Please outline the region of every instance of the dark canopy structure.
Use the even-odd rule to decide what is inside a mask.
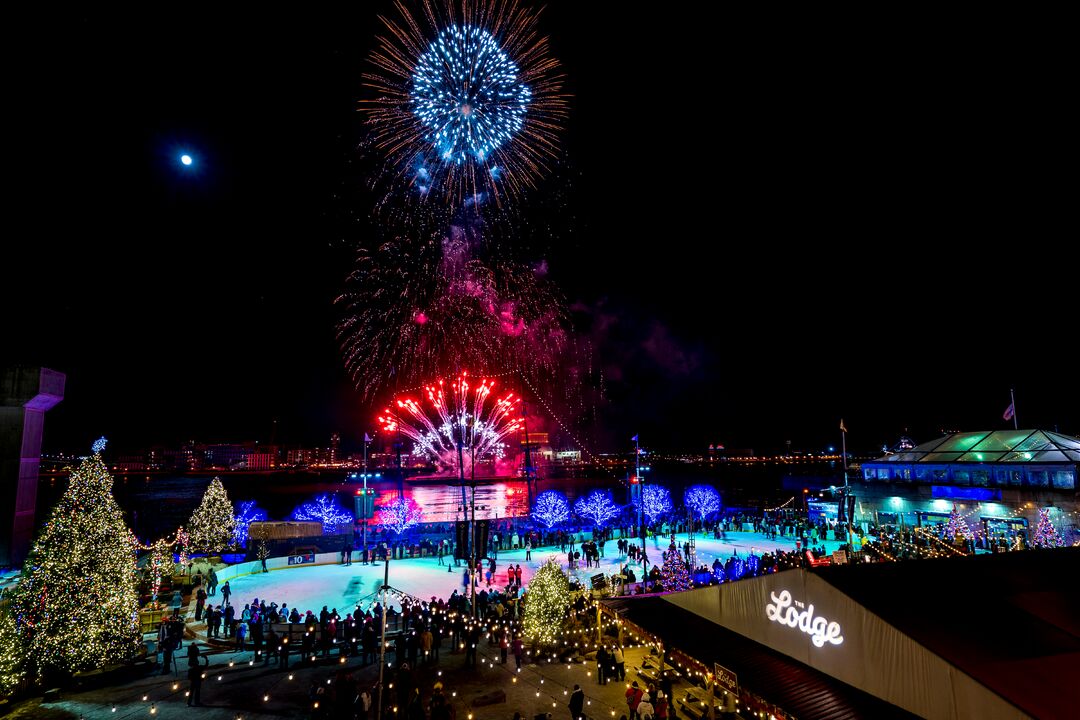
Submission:
[[[741,683],[798,717],[832,717],[1021,718],[1072,717],[1080,681],[1080,588],[1075,579],[1080,572],[1080,547],[964,557],[798,569],[680,593],[602,601],[653,635],[705,663],[717,662],[737,674]]]
[[[1072,490],[1076,488],[1077,469],[1080,464],[1080,440],[1058,433],[1041,430],[1021,429],[956,433],[921,444],[908,450],[891,454],[863,464],[863,477],[867,482],[882,481],[926,483],[944,483],[985,487],[1024,487]]]

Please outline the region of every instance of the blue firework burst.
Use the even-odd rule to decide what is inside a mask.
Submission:
[[[493,152],[522,130],[531,97],[530,87],[519,81],[519,69],[490,33],[480,27],[450,25],[444,29],[419,58],[412,76],[411,100],[413,112],[427,131],[427,139],[442,162],[460,165],[473,162],[483,165],[489,161]]]

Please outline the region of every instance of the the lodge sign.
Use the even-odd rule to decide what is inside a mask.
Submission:
[[[787,590],[783,590],[778,593],[770,592],[772,603],[766,604],[766,614],[769,620],[792,628],[796,628],[809,635],[814,645],[820,649],[826,642],[836,645],[842,644],[844,640],[839,623],[829,621],[824,617],[814,615],[814,605],[793,600],[791,593]]]

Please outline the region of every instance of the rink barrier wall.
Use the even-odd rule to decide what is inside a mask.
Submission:
[[[308,563],[289,565],[289,558],[294,556],[283,556],[267,558],[266,562],[267,570],[271,571],[285,569],[311,567],[332,564],[340,564],[341,553],[337,552],[315,553],[313,563]],[[219,589],[227,580],[252,574],[262,573],[261,561],[255,560],[232,565],[217,571]]]

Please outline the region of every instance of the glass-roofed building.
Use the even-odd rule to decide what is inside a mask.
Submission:
[[[988,530],[1021,529],[1037,522],[1037,509],[1049,507],[1056,522],[1064,526],[1075,524],[1080,505],[1076,480],[1080,469],[1080,439],[1049,431],[1021,429],[977,432],[955,433],[862,464],[860,486],[855,490],[864,519],[871,513],[879,523],[921,525],[947,519],[954,504],[963,507],[970,520],[981,519]]]

